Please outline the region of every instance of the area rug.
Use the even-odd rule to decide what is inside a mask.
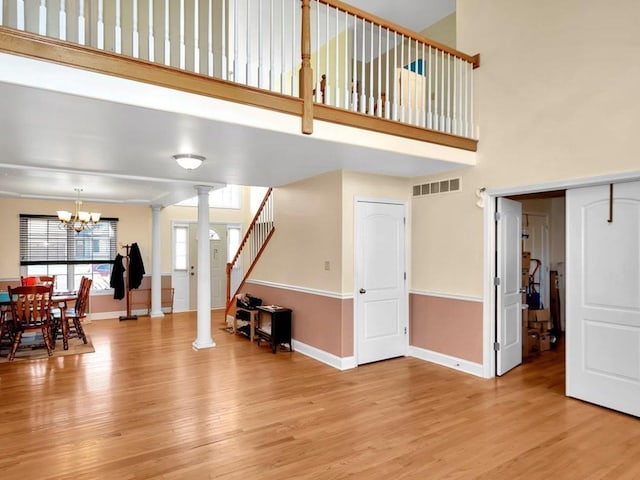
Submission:
[[[17,351],[13,362],[28,360],[33,360],[51,358],[96,352],[90,338],[87,334],[87,342],[86,346],[80,338],[69,338],[69,350],[63,350],[63,343],[61,339],[57,340],[51,357],[48,357],[47,350],[42,340],[42,336],[23,339],[21,345]],[[0,363],[8,363],[9,345],[3,343],[0,347]]]

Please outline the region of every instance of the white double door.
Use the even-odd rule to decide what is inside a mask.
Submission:
[[[640,417],[640,182],[614,184],[612,196],[608,185],[567,190],[567,264],[566,395]]]

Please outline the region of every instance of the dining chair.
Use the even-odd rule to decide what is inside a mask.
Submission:
[[[34,276],[22,276],[20,277],[21,281],[21,286],[32,286],[37,284],[38,282],[38,277]]]
[[[72,322],[74,332],[77,337],[82,339],[84,344],[87,344],[87,339],[81,322],[86,316],[86,312],[88,304],[92,281],[90,278],[83,276],[80,283],[77,300],[72,308],[63,309],[60,317],[61,329],[64,350],[68,350],[68,340],[71,328],[70,321]]]
[[[14,332],[13,339],[9,356],[9,361],[12,361],[15,357],[16,352],[23,338],[23,334],[27,332],[38,331],[42,333],[43,339],[49,356],[51,356],[54,346],[51,334],[51,313],[53,286],[39,285],[32,285],[30,286],[22,286],[14,288],[8,287],[8,291],[11,310],[11,328]]]

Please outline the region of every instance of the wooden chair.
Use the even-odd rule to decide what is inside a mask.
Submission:
[[[9,356],[9,361],[12,361],[21,342],[24,333],[32,331],[41,331],[46,348],[49,356],[51,355],[54,345],[51,335],[51,314],[53,286],[39,285],[23,286],[15,288],[8,287],[8,292],[10,300],[12,329],[14,333],[11,349]]]
[[[72,321],[74,332],[77,337],[82,339],[84,344],[87,344],[87,338],[80,321],[86,317],[86,311],[88,304],[92,281],[89,277],[82,277],[78,293],[78,297],[73,308],[63,309],[60,320],[63,343],[64,350],[68,350],[68,340],[71,327],[69,321]]]

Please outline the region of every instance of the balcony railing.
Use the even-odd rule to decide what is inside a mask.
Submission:
[[[201,76],[303,99],[303,131],[311,134],[314,117],[340,123],[359,122],[366,128],[389,132],[389,123],[377,125],[363,118],[376,119],[472,140],[477,138],[473,107],[473,69],[478,66],[478,56],[472,57],[422,37],[415,33],[335,0],[0,0],[0,25],[13,29],[76,44],[197,74]],[[475,149],[475,142],[466,142],[460,148]],[[361,115],[340,119],[341,112]]]

